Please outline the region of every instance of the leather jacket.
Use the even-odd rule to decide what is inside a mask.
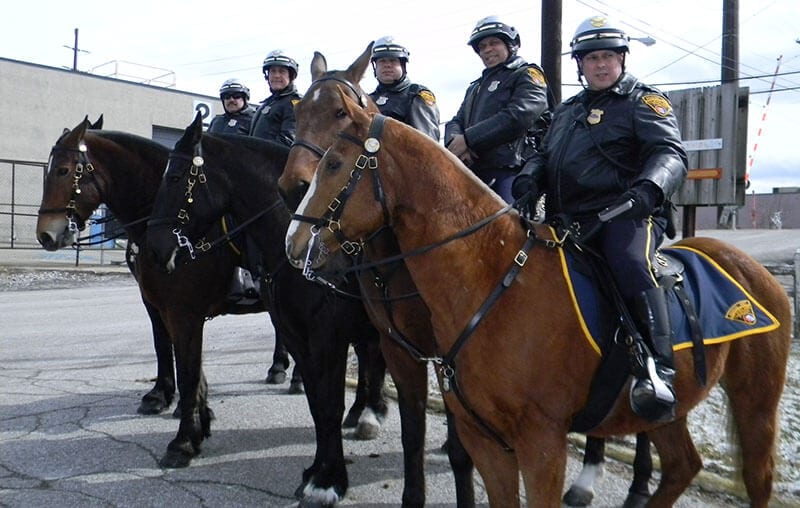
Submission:
[[[301,95],[297,92],[296,86],[292,83],[280,92],[274,93],[260,104],[255,112],[249,134],[255,137],[275,141],[291,146],[294,141],[296,130],[296,121],[294,113],[294,105],[301,99]]]
[[[662,194],[659,206],[673,194],[683,182],[687,173],[687,156],[682,144],[677,122],[668,99],[658,90],[640,82],[632,75],[624,73],[618,82],[609,89],[600,92],[585,90],[565,101],[555,109],[552,123],[544,139],[542,150],[531,158],[520,174],[533,176],[538,188],[546,193],[547,216],[562,213],[577,217],[592,215],[611,205],[627,190],[637,183],[646,180],[658,186]]]
[[[490,169],[519,169],[529,154],[526,145],[529,131],[537,130],[537,123],[548,110],[546,82],[541,68],[533,64],[529,64],[519,56],[512,56],[506,62],[484,70],[480,78],[470,84],[458,112],[445,126],[445,147],[456,134],[463,134],[468,147],[478,156],[470,168],[476,173]]]
[[[207,132],[213,134],[233,134],[248,135],[251,127],[251,122],[256,108],[249,104],[240,111],[232,114],[227,112],[215,116],[212,120],[208,128]]]
[[[404,77],[396,82],[388,85],[380,83],[374,92],[369,94],[383,115],[396,119],[413,127],[439,142],[439,112],[434,95],[427,87],[412,83],[406,74]]]

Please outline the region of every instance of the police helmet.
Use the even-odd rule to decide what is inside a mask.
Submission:
[[[371,56],[371,60],[373,63],[380,58],[398,58],[403,63],[407,63],[409,59],[410,53],[407,48],[395,41],[394,37],[390,36],[383,36],[374,43]]]
[[[483,39],[489,36],[494,36],[499,38],[505,42],[508,47],[511,54],[515,54],[522,43],[518,32],[515,28],[500,21],[497,16],[488,16],[478,21],[469,38],[468,45],[472,46],[475,52],[479,53],[478,43]]]
[[[583,21],[578,27],[570,44],[572,57],[579,59],[590,52],[598,50],[610,50],[622,53],[629,51],[629,38],[625,32],[606,17],[598,14]]]
[[[244,95],[247,101],[251,100],[250,99],[250,92],[249,88],[243,85],[237,78],[232,78],[225,81],[221,86],[219,90],[219,94],[221,99],[223,99],[225,95],[237,93],[240,93]]]
[[[262,67],[262,71],[266,75],[270,67],[275,66],[282,66],[289,69],[290,77],[292,81],[296,78],[298,71],[298,64],[294,59],[284,54],[282,50],[274,50],[269,53],[264,60]]]

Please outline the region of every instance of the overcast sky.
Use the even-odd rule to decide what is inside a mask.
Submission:
[[[389,33],[411,50],[410,79],[430,87],[438,99],[442,120],[449,120],[458,108],[468,83],[478,77],[483,66],[466,41],[477,20],[493,13],[520,30],[522,41],[521,55],[531,62],[540,62],[540,2],[516,0],[477,1],[473,0],[406,0],[402,2],[265,1],[143,0],[125,2],[104,0],[62,2],[31,0],[6,4],[0,25],[0,57],[72,69],[74,29],[79,28],[78,70],[97,74],[154,78],[174,84],[177,89],[217,96],[219,86],[228,77],[239,77],[251,90],[252,100],[257,103],[269,94],[260,69],[267,52],[279,48],[300,62],[297,86],[303,93],[310,83],[309,64],[315,50],[324,53],[331,69],[345,69],[371,41]],[[750,191],[767,192],[778,186],[799,186],[796,125],[800,116],[800,14],[799,0],[739,0],[741,78],[750,91],[748,154],[753,157]],[[720,76],[722,0],[563,0],[563,39],[565,51],[577,25],[592,14],[606,14],[618,20],[633,37],[650,36],[658,41],[649,48],[634,41],[627,63],[629,71],[643,81],[667,90],[715,85]],[[565,56],[562,66],[563,99],[578,92],[574,63]],[[377,85],[370,72],[361,85],[370,92]],[[781,54],[780,71],[771,94],[773,79]]]

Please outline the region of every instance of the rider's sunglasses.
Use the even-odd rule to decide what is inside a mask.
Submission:
[[[224,94],[223,97],[224,100],[235,99],[243,99],[246,97],[242,94],[237,93],[235,94]]]

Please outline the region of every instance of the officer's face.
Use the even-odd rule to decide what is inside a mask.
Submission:
[[[488,36],[478,42],[478,53],[486,68],[490,68],[506,61],[510,55],[508,48],[501,38],[492,36]]]
[[[604,90],[609,88],[616,83],[622,73],[623,65],[623,55],[614,51],[608,50],[598,50],[586,54],[579,62],[580,69],[587,81],[589,89],[594,90]]]
[[[375,61],[376,69],[376,76],[379,81],[384,84],[390,84],[400,79],[403,73],[402,65],[399,58],[380,58]]]
[[[267,78],[270,90],[274,92],[282,90],[290,84],[290,73],[289,68],[281,66],[271,66],[268,70]]]

